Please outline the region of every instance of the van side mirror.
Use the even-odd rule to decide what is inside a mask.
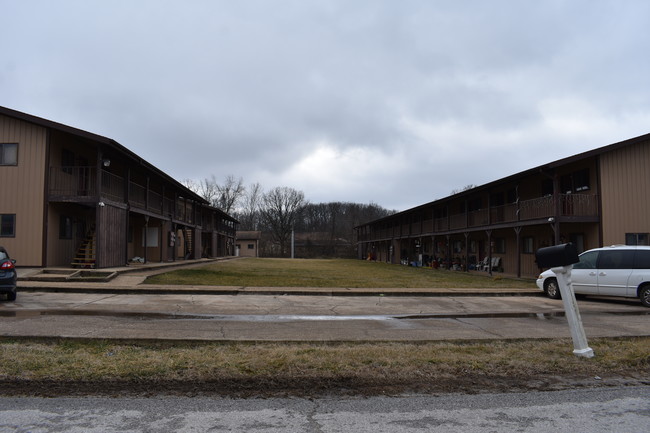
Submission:
[[[557,245],[538,249],[535,254],[538,266],[542,268],[551,268],[571,265],[580,261],[579,260],[576,246],[570,242],[565,244]]]

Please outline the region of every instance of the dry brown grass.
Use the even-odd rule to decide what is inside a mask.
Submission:
[[[62,387],[75,392],[99,393],[116,388],[120,391],[180,393],[215,393],[231,395],[249,395],[306,394],[342,391],[366,394],[413,391],[432,392],[526,389],[541,389],[598,377],[641,381],[648,379],[650,371],[650,338],[627,338],[623,339],[595,339],[589,343],[596,353],[596,358],[584,359],[573,356],[571,342],[564,340],[469,342],[324,344],[304,343],[140,343],[97,341],[73,341],[5,340],[0,342],[0,384],[5,393],[47,393]]]

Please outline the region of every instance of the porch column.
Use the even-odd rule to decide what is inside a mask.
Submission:
[[[96,166],[96,187],[95,195],[96,193],[95,222],[95,265],[94,263],[95,268],[100,268],[104,258],[102,252],[102,242],[100,234],[102,229],[101,224],[101,217],[104,207],[103,202],[100,206],[101,200],[101,178],[102,162],[103,156],[100,148],[99,150],[98,148]]]
[[[555,234],[554,245],[560,245],[560,239],[559,220],[561,213],[561,197],[559,177],[557,173],[554,173],[553,179],[553,183],[554,215],[553,221],[552,221]]]
[[[144,230],[144,263],[147,263],[147,250],[148,248],[147,244],[147,240],[149,216],[144,216],[145,221]]]
[[[488,263],[487,261],[488,267],[488,272],[491,277],[492,275],[492,240],[491,236],[492,234],[492,230],[486,230],[487,237],[488,257]]]
[[[516,252],[517,256],[516,267],[516,274],[519,279],[521,276],[521,246],[520,233],[522,229],[522,227],[514,227],[514,229],[516,236]]]
[[[464,234],[465,238],[465,271],[468,272],[469,270],[469,232],[465,232]]]
[[[194,247],[193,256],[194,259],[201,259],[202,245],[201,229],[194,226],[193,231],[193,243]]]

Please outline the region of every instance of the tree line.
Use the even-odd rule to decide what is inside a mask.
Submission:
[[[363,204],[346,202],[310,203],[302,191],[282,186],[265,190],[258,182],[246,186],[242,178],[229,175],[221,183],[212,175],[197,182],[189,179],[181,181],[184,185],[205,199],[213,206],[222,210],[240,221],[238,231],[262,231],[260,250],[262,256],[288,257],[291,253],[292,232],[294,233],[295,257],[356,257],[356,243],[354,227],[366,222],[396,213],[373,203]]]

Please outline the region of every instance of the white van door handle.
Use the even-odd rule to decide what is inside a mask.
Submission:
[[[596,273],[595,272],[591,272],[590,271],[589,276],[596,276]]]
[[[606,276],[607,275],[606,272],[601,272],[600,271],[599,276]]]

